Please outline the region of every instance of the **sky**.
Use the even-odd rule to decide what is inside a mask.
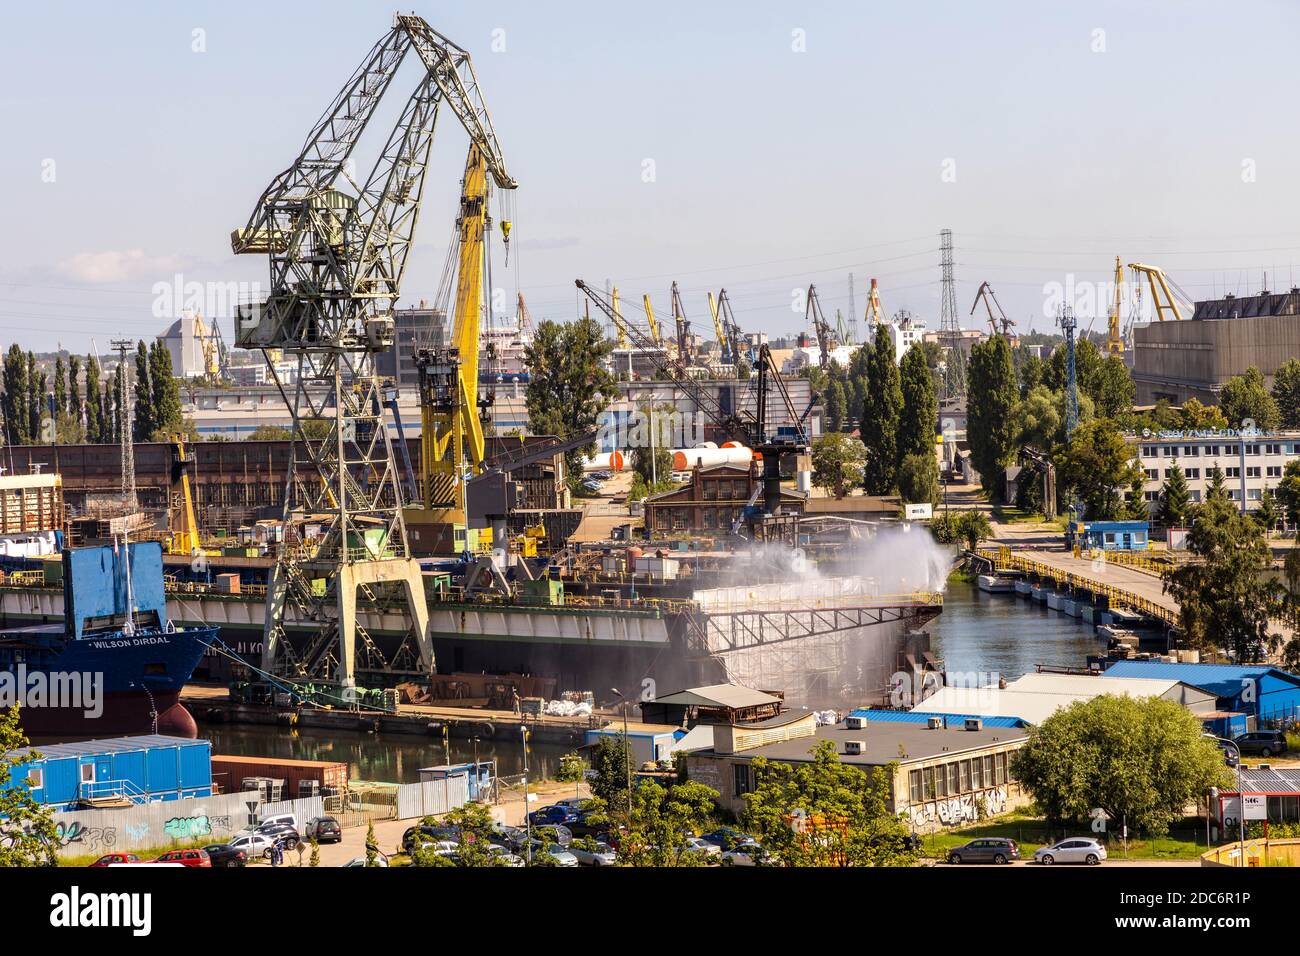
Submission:
[[[1194,299],[1300,284],[1300,227],[1295,226],[1300,128],[1290,117],[1300,5],[1288,2],[909,2],[495,2],[447,0],[414,9],[471,54],[512,175],[517,179],[509,266],[495,248],[492,278],[509,305],[522,290],[534,320],[576,315],[575,278],[616,284],[626,302],[648,291],[662,314],[675,278],[696,330],[707,330],[706,291],[726,288],[742,327],[776,334],[806,329],[799,291],[814,282],[827,315],[849,310],[849,274],[854,274],[859,317],[873,276],[888,314],[903,308],[937,328],[940,310],[939,230],[954,231],[957,312],[966,326],[977,287],[987,280],[1020,330],[1050,331],[1054,289],[1071,288],[1082,328],[1104,329],[1106,290],[1116,256],[1162,266]],[[0,236],[0,339],[28,348],[107,352],[109,339],[160,333],[171,308],[157,283],[266,283],[265,260],[230,254],[229,239],[273,176],[293,160],[308,130],[392,20],[392,5],[367,2],[55,2],[5,4],[0,32],[0,177],[5,225]],[[468,137],[444,109],[402,305],[436,297],[455,212]],[[365,171],[419,73],[413,56],[403,67],[358,154]]]

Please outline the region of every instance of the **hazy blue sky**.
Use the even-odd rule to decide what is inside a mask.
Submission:
[[[1116,255],[1162,265],[1194,296],[1259,290],[1266,269],[1272,288],[1288,287],[1300,258],[1296,171],[1300,132],[1293,115],[1299,6],[1293,3],[1147,2],[851,2],[448,3],[417,6],[431,24],[471,51],[518,188],[512,269],[495,260],[496,277],[513,302],[516,274],[535,318],[574,315],[573,279],[612,280],[635,302],[647,290],[665,311],[669,281],[678,278],[697,329],[707,325],[704,290],[727,286],[742,325],[775,332],[803,327],[790,307],[792,289],[816,282],[829,313],[848,304],[847,274],[856,273],[860,313],[869,277],[879,277],[886,310],[908,308],[937,326],[939,229],[955,231],[959,311],[965,317],[979,281],[988,279],[1021,327],[1043,328],[1044,283],[1107,280]],[[165,324],[151,314],[151,286],[180,272],[189,281],[265,280],[264,261],[229,255],[229,231],[243,223],[263,187],[294,157],[308,129],[391,20],[391,2],[7,3],[0,28],[3,229],[0,233],[0,320],[6,341],[84,351],[117,335],[150,336]],[[446,250],[467,138],[444,110],[417,251],[406,274],[404,302],[434,295]],[[404,99],[417,74],[406,62],[389,98]],[[493,30],[504,30],[505,52],[492,52]],[[204,30],[205,52],[193,52],[194,29]],[[646,159],[655,161],[655,182],[642,182]]]

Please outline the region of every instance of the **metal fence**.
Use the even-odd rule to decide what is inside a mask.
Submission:
[[[438,780],[404,785],[397,788],[397,818],[404,819],[442,814],[469,802],[469,789],[467,775],[457,775]]]

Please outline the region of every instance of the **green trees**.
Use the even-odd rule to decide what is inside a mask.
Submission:
[[[16,343],[11,345],[5,356],[3,366],[3,382],[4,386],[3,407],[4,424],[8,442],[15,444],[29,444],[33,438],[30,425],[30,392],[27,357]]]
[[[1255,660],[1278,643],[1278,635],[1269,633],[1270,615],[1275,605],[1274,587],[1267,575],[1271,565],[1271,554],[1257,522],[1243,513],[1224,495],[1212,494],[1196,510],[1196,519],[1188,532],[1187,547],[1197,561],[1185,563],[1167,575],[1165,590],[1179,602],[1182,637],[1189,646],[1206,651],[1226,648],[1240,661]]]
[[[958,534],[969,550],[975,551],[981,541],[992,536],[993,531],[989,518],[983,511],[975,510],[970,510],[962,513],[957,521],[956,529]]]
[[[843,498],[850,489],[862,481],[864,465],[869,454],[861,442],[842,432],[830,432],[814,440],[812,452],[813,482],[837,498]]]
[[[849,418],[847,398],[844,385],[837,379],[830,381],[826,389],[826,405],[829,428],[834,431],[842,431],[847,427]]]
[[[1179,414],[1179,427],[1184,430],[1222,430],[1228,427],[1227,420],[1222,411],[1216,406],[1206,406],[1194,397],[1188,399],[1183,405]]]
[[[995,336],[973,346],[970,354],[967,433],[974,465],[980,474],[983,489],[998,496],[1003,490],[1002,476],[1004,469],[1012,462],[1014,446],[1010,426],[1010,417],[1019,397],[1008,344],[1004,336]]]
[[[150,419],[153,427],[147,436],[147,440],[159,441],[168,439],[171,434],[185,430],[181,407],[179,384],[175,377],[170,354],[163,342],[155,340],[148,350],[149,383],[152,408]]]
[[[1263,489],[1257,509],[1248,513],[1259,525],[1262,532],[1267,540],[1278,521],[1281,513],[1276,496],[1270,487],[1266,485]]]
[[[934,504],[938,502],[940,490],[938,462],[933,452],[910,454],[904,457],[898,470],[898,489],[901,500],[905,503],[929,503]]]
[[[1061,709],[1031,730],[1028,742],[1012,756],[1010,771],[1053,825],[1087,823],[1095,807],[1102,809],[1111,820],[1164,835],[1187,806],[1203,799],[1210,786],[1228,787],[1232,779],[1214,742],[1204,738],[1199,718],[1179,703],[1161,698],[1105,695]]]
[[[867,771],[841,762],[831,741],[822,741],[810,750],[811,760],[795,764],[772,761],[759,756],[752,761],[756,788],[745,795],[743,822],[783,866],[903,866],[915,863],[917,855],[904,844],[909,832],[899,817],[889,812],[888,801],[895,764]]]
[[[1168,527],[1180,527],[1185,525],[1190,515],[1191,500],[1189,490],[1184,473],[1175,461],[1168,469],[1166,479],[1162,487],[1157,515],[1158,520]]]
[[[631,766],[630,746],[624,737],[604,735],[592,750],[591,765],[594,775],[591,784],[592,794],[608,808],[610,813],[625,815],[629,812],[629,778]]]
[[[884,495],[894,491],[897,479],[899,426],[903,401],[899,373],[894,361],[894,346],[891,338],[883,325],[877,327],[874,345],[869,349],[868,384],[860,419],[860,435],[867,452],[864,470],[864,487],[869,494]]]
[[[88,356],[86,366],[85,412],[86,441],[93,444],[111,441],[111,437],[106,436],[105,414],[100,379],[101,369],[98,360],[95,356]]]
[[[34,800],[26,786],[12,785],[23,776],[21,758],[12,755],[14,751],[27,746],[29,742],[19,726],[19,708],[16,706],[0,712],[0,867],[24,867],[55,864],[58,839],[50,809]]]
[[[1300,526],[1300,459],[1293,459],[1287,463],[1283,473],[1283,477],[1277,488],[1276,496],[1286,516],[1288,522],[1294,526]]]
[[[1096,419],[1079,426],[1070,441],[1057,454],[1058,482],[1065,488],[1072,489],[1084,503],[1086,516],[1091,520],[1114,520],[1125,510],[1122,490],[1140,486],[1143,476],[1141,470],[1132,461],[1133,453],[1117,426],[1110,419]]]
[[[1278,428],[1281,416],[1279,404],[1265,387],[1263,375],[1257,367],[1251,366],[1244,373],[1231,377],[1221,390],[1219,405],[1230,427],[1239,429],[1246,420],[1253,420],[1255,427],[1263,432]]]
[[[1287,429],[1300,429],[1300,360],[1292,356],[1276,370],[1271,394],[1279,409],[1279,422],[1281,427]]]
[[[151,381],[152,377],[152,366],[150,352],[144,341],[140,340],[137,347],[134,370],[133,423],[133,441],[141,442],[150,440],[158,424]]]
[[[705,829],[711,819],[719,793],[702,783],[688,781],[665,787],[654,781],[644,781],[635,788],[630,824],[619,846],[619,856],[630,866],[671,867],[701,865],[703,861],[694,852],[683,852],[681,848],[684,835],[697,833]]]
[[[902,403],[899,419],[897,448],[900,465],[910,455],[928,455],[934,459],[935,436],[938,423],[938,406],[933,376],[928,364],[925,350],[914,344],[904,355],[899,370]]]
[[[585,318],[567,323],[544,321],[539,324],[533,342],[525,350],[525,363],[531,372],[525,401],[533,434],[572,438],[594,428],[600,414],[618,393],[615,380],[604,368],[603,361],[613,349],[595,320]],[[571,485],[581,477],[579,461],[591,448],[585,448],[566,453],[566,464]]]

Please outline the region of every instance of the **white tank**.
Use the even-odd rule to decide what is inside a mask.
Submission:
[[[708,467],[723,464],[748,466],[754,456],[751,449],[744,447],[734,448],[701,448],[673,450],[673,471],[685,471],[697,466]]]
[[[621,471],[624,464],[624,456],[620,451],[616,450],[609,453],[602,453],[583,459],[582,468],[584,473],[603,471]]]

